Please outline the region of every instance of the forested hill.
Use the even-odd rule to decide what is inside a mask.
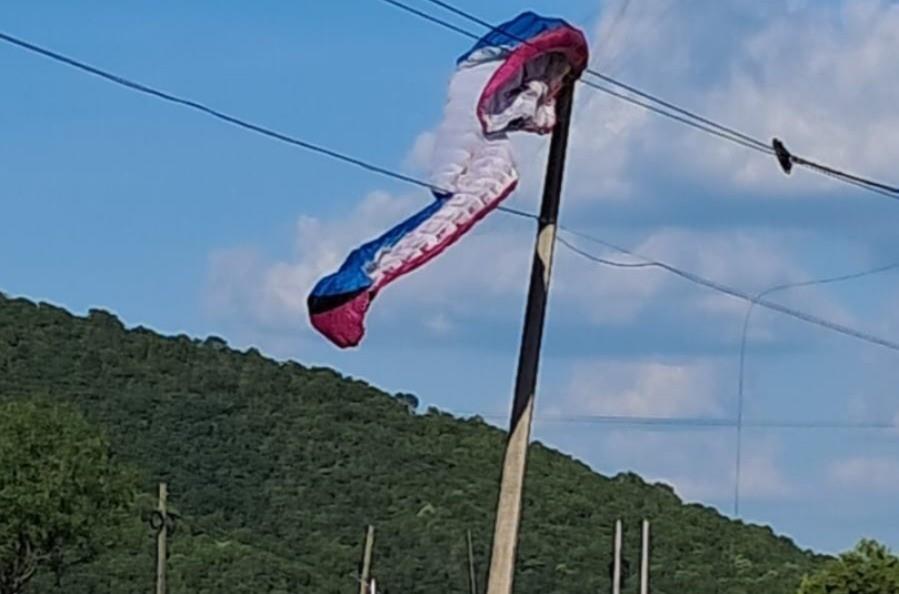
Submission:
[[[162,479],[169,483],[170,499],[180,516],[171,546],[170,591],[174,594],[202,592],[354,592],[364,527],[371,522],[376,528],[374,574],[390,594],[466,593],[466,531],[473,532],[481,585],[484,577],[504,434],[477,419],[462,420],[437,411],[415,411],[412,396],[393,396],[329,370],[266,359],[255,351],[237,352],[217,338],[163,337],[145,329],[127,330],[114,316],[98,310],[81,319],[53,306],[0,296],[0,399],[47,397],[75,405],[109,436],[116,458],[139,470],[148,495]],[[683,504],[668,486],[647,484],[631,473],[607,479],[564,454],[534,444],[528,476],[517,592],[524,594],[607,592],[612,526],[617,517],[626,521],[626,558],[634,568],[639,563],[639,521],[648,516],[654,527],[652,574],[655,594],[794,594],[801,575],[821,561],[768,529],[730,521],[709,508]],[[101,593],[152,591],[153,537],[135,510],[134,520],[94,563],[65,576],[62,587],[41,579],[35,592]],[[636,580],[629,581],[626,592],[636,592]]]

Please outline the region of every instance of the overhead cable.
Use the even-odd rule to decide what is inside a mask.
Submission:
[[[776,138],[769,143],[654,95],[595,69],[587,68],[584,77],[577,82],[655,113],[755,151],[776,157],[786,173],[790,173],[794,164],[856,187],[899,200],[899,187],[887,184],[846,172],[810,159],[791,154],[785,148],[782,141]],[[453,13],[492,32],[498,32],[523,43],[530,45],[530,41],[442,0],[423,0]],[[477,35],[439,18],[419,10],[400,0],[381,0],[470,38],[479,39]],[[649,102],[640,101],[634,97],[587,79],[588,75],[626,91]]]
[[[739,517],[740,509],[740,497],[742,466],[742,435],[744,412],[744,393],[745,359],[749,324],[751,315],[756,304],[759,300],[774,293],[797,288],[825,285],[853,280],[893,270],[899,269],[899,261],[857,272],[819,279],[780,284],[769,288],[757,294],[750,303],[743,320],[739,355],[736,439],[734,500],[734,514]]]
[[[859,330],[800,311],[763,298],[759,299],[749,293],[709,279],[659,260],[653,259],[591,235],[569,229],[563,226],[559,228],[564,232],[613,250],[639,259],[653,267],[665,270],[690,282],[742,300],[751,303],[755,303],[768,309],[835,332],[861,340],[865,342],[899,352],[899,343]],[[602,264],[606,264],[598,258],[592,260]],[[583,250],[574,252],[583,257]],[[567,241],[563,246],[568,247]]]
[[[234,125],[263,135],[364,169],[374,173],[441,193],[447,193],[447,191],[422,180],[373,164],[369,162],[250,122],[225,113],[195,101],[164,92],[23,40],[0,31],[1,40],[102,78],[117,85],[173,103],[187,107]],[[759,300],[759,305],[810,323],[890,349],[899,351],[899,344],[894,342],[770,302]],[[751,302],[753,297],[737,290],[658,261],[649,261],[653,266],[665,269],[687,280]],[[624,249],[583,233],[563,228],[567,232],[633,256],[640,257]],[[512,208],[500,206],[498,210],[520,217],[536,219],[536,215]]]

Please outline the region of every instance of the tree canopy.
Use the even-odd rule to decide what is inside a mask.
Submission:
[[[110,461],[107,441],[77,413],[64,406],[54,406],[32,401],[15,401],[0,404],[0,542],[0,594],[15,594],[23,591],[37,571],[44,568],[60,574],[68,565],[93,559],[101,546],[100,537],[105,526],[117,523],[119,513],[130,503],[135,486],[133,477]]]
[[[899,557],[893,555],[887,547],[872,540],[865,539],[858,544],[855,549],[828,563],[816,573],[804,579],[798,594],[892,594],[899,593]]]
[[[331,370],[266,359],[255,349],[239,352],[217,338],[163,337],[144,328],[128,330],[111,314],[96,310],[81,318],[50,305],[0,297],[0,400],[41,396],[75,407],[108,435],[112,454],[137,468],[150,507],[158,481],[168,482],[170,502],[181,513],[170,543],[169,582],[171,594],[202,592],[347,592],[354,588],[366,524],[376,525],[373,573],[387,592],[467,593],[467,530],[472,530],[479,583],[484,583],[505,433],[476,418],[459,419],[436,409],[420,410],[413,394],[392,395]],[[820,568],[825,560],[765,527],[729,520],[711,508],[682,502],[668,485],[650,484],[630,472],[606,478],[569,456],[534,443],[527,473],[517,591],[523,594],[603,592],[609,589],[608,565],[615,519],[625,521],[624,555],[633,568],[639,565],[640,523],[645,517],[653,522],[652,576],[654,594],[795,594],[803,575]],[[41,585],[41,594],[114,594],[145,593],[152,587],[153,537],[135,509],[109,551],[68,578],[63,589]],[[624,594],[637,592],[637,580],[631,579]]]

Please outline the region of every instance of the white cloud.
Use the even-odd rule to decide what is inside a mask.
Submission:
[[[679,364],[671,363],[597,360],[579,362],[573,366],[566,394],[565,412],[578,414],[657,417],[680,416],[698,416],[719,413],[716,395],[718,380],[716,370],[711,363],[702,361]]]
[[[381,191],[369,195],[347,214],[328,220],[302,215],[296,222],[293,254],[288,258],[271,261],[250,249],[229,249],[216,252],[211,256],[207,287],[207,306],[212,315],[249,318],[253,323],[274,327],[285,324],[294,328],[298,322],[306,329],[306,299],[315,282],[338,268],[350,250],[374,237],[423,206],[419,198],[392,196]],[[495,214],[489,220],[481,223],[462,240],[430,263],[386,288],[372,308],[372,315],[388,318],[407,316],[411,307],[425,328],[436,335],[446,335],[454,329],[453,317],[475,313],[484,302],[523,294],[527,282],[532,236],[517,223]]]
[[[434,152],[435,144],[437,136],[435,132],[428,130],[418,135],[415,140],[411,149],[405,159],[405,166],[413,171],[422,172],[427,172],[431,166]]]
[[[859,173],[892,180],[899,155],[899,114],[895,111],[899,89],[899,5],[885,0],[844,0],[834,9],[821,3],[795,2],[778,5],[755,2],[740,2],[706,6],[700,19],[694,11],[679,10],[671,0],[646,0],[640,10],[632,10],[618,23],[610,44],[603,45],[617,8],[612,5],[596,28],[593,65],[636,86],[768,142],[776,135],[798,154]],[[800,171],[789,177],[782,174],[774,158],[719,140],[583,86],[579,90],[572,144],[568,189],[575,196],[596,201],[634,193],[633,184],[645,184],[648,171],[677,171],[680,177],[693,176],[702,184],[755,193],[776,191],[780,196],[816,194],[846,190],[841,184]]]
[[[796,152],[891,180],[899,151],[899,116],[894,116],[897,94],[897,5],[871,0],[843,1],[841,11],[831,11],[818,2],[771,3],[748,0],[705,4],[703,19],[674,0],[635,1],[598,59],[600,68],[645,89],[766,139],[776,133]],[[686,500],[713,502],[728,510],[734,488],[735,438],[733,429],[629,429],[553,424],[552,417],[560,414],[714,417],[730,416],[733,387],[732,360],[684,356],[661,359],[589,358],[562,361],[572,368],[557,407],[538,417],[538,432],[558,431],[560,445],[605,472],[627,470],[671,484]],[[577,228],[600,221],[605,209],[656,204],[678,190],[659,180],[663,177],[718,190],[723,202],[732,194],[814,197],[844,187],[809,176],[784,176],[774,161],[668,121],[590,89],[579,88],[562,207],[575,215],[596,213],[596,218],[577,221]],[[308,327],[304,302],[314,280],[338,267],[347,252],[422,206],[429,197],[419,190],[402,197],[375,192],[333,218],[299,217],[293,251],[273,258],[248,248],[223,249],[210,259],[209,309],[222,315],[246,315],[254,324],[294,332]],[[414,320],[437,341],[466,336],[474,316],[518,321],[531,261],[533,224],[495,213],[439,258],[390,286],[373,306],[370,323],[396,327]],[[667,315],[698,332],[721,332],[736,340],[748,304],[694,285],[660,270],[619,270],[591,264],[559,247],[553,281],[553,314],[592,324],[633,324],[654,349],[653,329],[640,315]],[[829,253],[818,248],[832,238],[783,230],[773,216],[769,226],[740,227],[740,219],[728,222],[726,231],[704,229],[702,220],[688,221],[683,228],[638,225],[600,230],[600,237],[613,236],[637,251],[753,294],[776,284],[810,279],[808,263],[826,267]],[[794,500],[809,485],[786,468],[783,452],[808,446],[787,431],[767,440],[755,433],[743,449],[742,496],[748,500]],[[899,464],[887,458],[847,458],[832,465],[824,478],[841,487],[899,493]],[[518,133],[513,139],[522,182],[506,204],[534,212],[542,184],[548,138]],[[830,289],[816,287],[777,294],[773,300],[847,324],[854,320],[827,296]],[[899,417],[895,404],[886,402],[890,385],[872,391],[876,378],[866,378],[858,390],[864,402],[851,411],[862,420]],[[759,307],[753,317],[751,338],[769,340],[800,328]],[[434,133],[425,130],[413,141],[403,166],[425,176],[433,155]],[[862,244],[855,238],[836,248],[845,264],[871,256],[849,251]],[[793,380],[778,366],[767,385],[784,387]],[[615,260],[630,259],[578,241],[584,248]],[[282,351],[297,354],[294,336]],[[779,403],[764,413],[778,419]],[[899,309],[895,309],[891,327],[899,328]],[[324,364],[347,365],[348,359],[332,359]],[[691,208],[690,197],[677,196],[678,201]],[[279,337],[264,337],[270,350]],[[809,378],[811,388],[825,380]],[[608,14],[599,28],[610,27]],[[834,363],[826,354],[820,365]]]
[[[444,336],[453,332],[455,328],[452,320],[444,313],[438,313],[431,316],[425,320],[425,325],[435,336]]]
[[[894,58],[899,50],[899,5],[878,0],[850,0],[842,3],[840,10],[832,14],[816,5],[797,15],[778,18],[747,40],[728,81],[709,94],[707,108],[723,119],[764,132],[763,138],[778,135],[795,151],[853,171],[892,178],[899,153],[899,116],[895,109],[899,87],[899,66]],[[753,159],[737,169],[737,180],[762,188],[783,187],[771,173],[770,163]],[[734,152],[716,160],[715,165],[737,167],[743,155]],[[828,182],[817,187],[834,189],[834,184]],[[816,187],[804,183],[805,190]]]
[[[228,317],[254,307],[258,294],[246,289],[258,285],[258,273],[262,263],[259,255],[253,248],[243,247],[219,250],[210,255],[205,302],[207,310],[214,315]]]
[[[590,263],[560,247],[561,254],[554,289],[561,299],[569,300],[587,314],[589,320],[599,324],[618,324],[631,322],[649,306],[663,305],[682,316],[687,314],[722,324],[726,334],[736,336],[748,307],[748,302],[688,282],[656,268],[636,269],[618,269]],[[810,279],[801,264],[794,258],[791,239],[782,233],[759,231],[709,231],[678,229],[660,229],[650,234],[633,248],[636,253],[665,262],[752,295],[779,284]],[[789,304],[801,300],[801,308],[848,323],[850,318],[817,288],[807,288],[776,294],[776,301]],[[578,245],[613,261],[632,262],[636,260],[574,238]],[[754,332],[762,332],[764,315],[758,314],[752,327]]]
[[[669,432],[654,432],[639,430],[624,431],[618,430],[601,439],[596,458],[602,461],[601,468],[620,468],[637,472],[651,482],[661,482],[671,485],[680,496],[688,501],[714,501],[726,506],[733,500],[735,481],[735,465],[734,440],[731,431],[704,430]],[[744,447],[742,464],[740,497],[745,500],[777,500],[792,499],[800,494],[800,487],[792,482],[783,468],[780,453],[781,447],[776,441],[766,440],[753,442],[752,447]]]
[[[769,499],[790,498],[799,494],[799,487],[793,483],[778,463],[779,449],[774,443],[770,442],[753,443],[751,448],[744,448],[741,470],[741,494],[749,498],[762,499]]]
[[[242,317],[255,324],[270,328],[307,329],[306,298],[316,280],[337,268],[352,248],[370,239],[421,206],[416,198],[391,196],[380,192],[369,195],[350,213],[329,220],[303,216],[296,222],[293,255],[272,261],[247,248],[218,251],[211,258],[207,291],[209,311],[219,317]],[[420,318],[422,326],[436,336],[449,336],[461,321],[489,313],[495,322],[519,313],[507,305],[521,301],[526,289],[532,254],[532,225],[494,213],[462,240],[432,262],[386,288],[371,310],[378,323],[397,323],[408,320],[409,314]],[[682,317],[710,320],[735,341],[747,303],[694,286],[657,269],[622,270],[598,266],[560,248],[553,283],[554,302],[568,319],[584,319],[595,324],[630,324],[648,307],[662,307]],[[707,277],[752,293],[785,281],[806,278],[798,264],[792,260],[787,240],[777,233],[661,230],[648,235],[636,248],[639,253],[664,260]],[[840,311],[812,289],[802,291],[803,309],[813,305],[816,312],[840,318]],[[754,337],[771,336],[760,313],[752,326]],[[793,295],[785,294],[777,299],[789,303]],[[615,260],[627,260],[621,255],[603,254]]]
[[[836,461],[831,466],[829,472],[830,477],[834,483],[841,487],[861,492],[899,493],[899,460],[885,457],[853,457]]]
[[[761,8],[755,2],[738,2],[730,10],[753,15],[754,29],[747,25],[741,38],[726,41],[723,52],[713,52],[710,24],[722,19],[719,6],[704,19],[693,19],[672,0],[648,0],[630,9],[596,59],[603,68],[627,69],[626,78],[651,90],[677,89],[686,104],[708,109],[714,115],[776,128],[786,122],[801,129],[788,137],[801,143],[818,128],[795,114],[806,103],[845,126],[827,138],[850,134],[853,123],[869,117],[876,128],[893,111],[889,83],[883,82],[873,105],[855,109],[858,89],[821,92],[833,85],[810,62],[838,57],[840,75],[856,86],[873,82],[876,72],[895,67],[883,55],[895,40],[896,9],[880,1],[851,0],[842,12],[809,20],[801,2],[784,9]],[[685,158],[691,171],[719,170],[722,163],[749,167],[744,153],[677,126],[663,123],[655,116],[597,92],[580,89],[566,184],[566,200],[589,201],[631,197],[653,178],[645,173],[659,166],[683,168]],[[305,298],[315,279],[337,267],[347,251],[423,205],[421,193],[412,198],[373,193],[346,216],[331,220],[300,217],[294,255],[267,263],[254,253],[227,251],[214,255],[209,292],[219,295],[218,302],[250,310],[257,320],[305,319]],[[391,296],[374,305],[373,316],[388,316],[412,305],[423,308],[422,323],[432,331],[477,309],[472,304],[522,295],[529,270],[532,235],[519,226],[503,228],[498,212],[432,263],[385,290]],[[584,261],[570,255],[561,258],[552,286],[566,310],[597,324],[632,323],[648,306],[661,304],[698,316],[713,316],[734,322],[726,332],[736,334],[747,305],[735,299],[707,292],[657,270],[613,270],[586,266]],[[752,293],[782,282],[806,278],[785,237],[772,232],[653,229],[635,249]],[[516,155],[523,178],[510,205],[533,209],[541,184],[548,137],[515,134]],[[425,130],[415,141],[406,158],[407,167],[426,172],[433,155],[434,133]],[[735,176],[755,186],[771,178],[783,189],[797,185],[776,172],[774,160],[766,159],[758,173],[741,170]],[[813,290],[803,290],[804,307],[848,321],[843,313]],[[618,7],[613,6],[598,26],[599,39],[605,38]],[[699,83],[713,58],[724,77]],[[863,74],[851,71],[852,60],[866,64]],[[248,288],[238,277],[250,277],[260,288]],[[863,36],[865,26],[877,25],[871,40]],[[790,35],[795,28],[804,44],[795,44]],[[863,156],[872,151],[858,146],[852,153]],[[765,335],[760,315],[754,331]],[[806,69],[818,86],[804,82]],[[792,300],[792,292],[777,296],[784,302]],[[801,13],[786,21],[784,10]]]
[[[380,233],[389,221],[396,220],[412,211],[416,205],[414,199],[407,197],[394,197],[382,192],[375,192],[366,197],[350,214],[338,220],[326,221],[307,216],[300,216],[295,225],[294,256],[288,261],[267,261],[255,250],[244,248],[220,250],[211,255],[207,287],[207,303],[212,314],[221,316],[248,317],[255,323],[270,326],[285,324],[292,325],[306,317],[306,299],[315,281],[324,274],[337,268],[350,249]]]

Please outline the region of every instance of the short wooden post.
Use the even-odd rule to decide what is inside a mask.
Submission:
[[[362,572],[360,583],[360,594],[372,594],[373,592],[370,588],[370,581],[371,565],[374,537],[374,527],[369,524],[367,531],[364,552]]]
[[[157,533],[157,565],[156,594],[166,594],[166,578],[167,544],[168,518],[167,513],[167,484],[163,482],[159,484],[158,499],[158,509],[160,526]]]

